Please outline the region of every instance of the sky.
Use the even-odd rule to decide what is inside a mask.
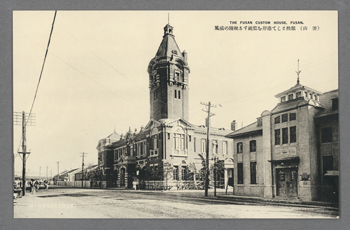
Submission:
[[[255,122],[264,110],[272,110],[279,101],[274,95],[288,89],[296,84],[299,59],[300,80],[301,84],[322,92],[338,89],[338,16],[336,11],[57,11],[49,49],[33,109],[35,116],[35,126],[27,126],[27,148],[31,153],[27,160],[27,174],[45,176],[48,171],[48,176],[57,174],[59,161],[59,171],[82,167],[81,153],[87,153],[84,164],[97,164],[97,142],[115,131],[120,134],[145,126],[150,118],[149,94],[147,69],[149,62],[155,55],[162,40],[164,26],[169,22],[174,28],[175,39],[181,51],[186,50],[190,67],[189,84],[189,122],[198,125],[204,124],[206,115],[200,102],[209,102],[222,105],[212,109],[215,114],[211,119],[213,127],[229,129],[232,121],[237,120],[238,128]],[[13,112],[30,112],[44,59],[54,15],[54,11],[13,11]],[[22,170],[22,162],[17,152],[20,148],[22,131],[20,125],[13,125],[13,143],[15,156],[15,173],[20,175]],[[275,26],[276,31],[248,31],[248,26]],[[241,26],[243,30],[215,30],[215,26]],[[295,26],[296,31],[283,31],[283,27]],[[273,24],[276,20],[287,24]],[[304,24],[291,24],[291,21],[298,22]],[[253,24],[242,24],[249,21]],[[271,24],[256,24],[270,22]]]

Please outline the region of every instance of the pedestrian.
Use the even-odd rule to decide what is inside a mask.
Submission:
[[[133,190],[136,190],[137,188],[137,183],[136,178],[133,182]]]
[[[90,188],[92,188],[93,182],[91,179],[90,184]]]
[[[48,191],[48,181],[46,180],[44,180],[45,191]]]
[[[39,183],[36,179],[35,183],[35,187],[36,193],[39,189]]]
[[[100,190],[102,187],[102,183],[103,182],[99,181],[99,186]]]
[[[34,195],[35,195],[35,188],[34,179],[30,179],[32,180],[28,183],[30,183],[31,194]]]

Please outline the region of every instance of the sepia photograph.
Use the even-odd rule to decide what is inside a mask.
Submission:
[[[338,44],[338,10],[321,11],[294,10],[248,11],[231,10],[223,11],[110,11],[18,10],[13,13],[13,218],[130,219],[339,219],[340,189],[340,160]]]

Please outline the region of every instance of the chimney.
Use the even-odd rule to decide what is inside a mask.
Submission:
[[[235,131],[236,127],[236,122],[234,119],[231,123],[231,130],[234,131]]]

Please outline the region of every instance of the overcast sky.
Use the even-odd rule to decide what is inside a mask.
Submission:
[[[205,115],[200,101],[223,105],[212,110],[217,115],[212,118],[212,126],[229,129],[231,121],[236,120],[239,127],[252,123],[265,110],[271,110],[279,102],[274,96],[296,84],[297,59],[300,59],[300,84],[325,92],[338,88],[338,28],[336,11],[77,11],[58,11],[45,66],[33,110],[36,116],[36,126],[27,127],[27,145],[31,153],[27,161],[27,171],[29,175],[38,174],[41,165],[41,175],[46,176],[46,166],[49,173],[56,174],[58,160],[60,172],[66,169],[82,167],[80,153],[87,152],[86,164],[97,163],[97,141],[112,133],[115,125],[116,132],[120,134],[146,125],[149,120],[149,95],[147,65],[155,55],[162,40],[163,28],[168,22],[168,13],[170,13],[170,23],[174,28],[175,39],[181,51],[187,50],[190,69],[189,84],[190,122],[197,125],[204,124]],[[14,53],[13,80],[14,93],[13,98],[15,112],[30,111],[43,62],[54,15],[54,11],[14,11],[13,16],[13,49]],[[257,21],[286,21],[286,25],[276,25],[276,31],[234,31],[216,31],[214,26],[269,26],[262,24],[255,24]],[[21,126],[14,125],[14,151],[17,152],[21,139]],[[15,173],[20,174],[22,169],[20,157],[16,156]],[[296,26],[296,31],[278,31],[278,26]],[[290,25],[290,21],[301,21],[305,24]],[[239,23],[242,21],[252,21],[252,25]],[[308,28],[301,32],[301,26]],[[237,25],[229,23],[237,20]],[[318,27],[317,31],[313,30],[313,26]]]

